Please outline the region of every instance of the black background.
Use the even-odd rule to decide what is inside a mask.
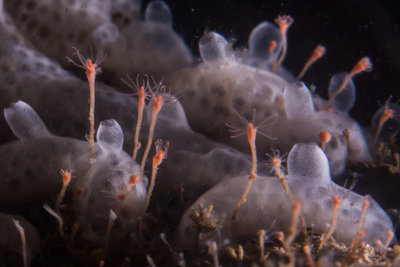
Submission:
[[[349,71],[358,60],[365,56],[369,56],[374,66],[374,70],[370,73],[360,74],[354,78],[357,89],[357,101],[351,112],[352,116],[363,125],[369,125],[374,112],[379,108],[379,102],[383,103],[391,94],[396,102],[400,97],[400,37],[398,19],[394,5],[396,1],[269,1],[255,0],[251,1],[231,0],[221,0],[217,1],[205,0],[166,0],[172,11],[175,30],[182,36],[195,55],[198,55],[198,40],[206,30],[219,32],[227,38],[236,40],[235,47],[245,47],[251,30],[259,23],[265,20],[272,21],[279,15],[289,14],[294,18],[294,23],[288,31],[288,52],[284,66],[292,72],[297,74],[316,45],[323,44],[327,49],[325,56],[309,71],[303,79],[308,85],[314,84],[317,88],[319,94],[325,96],[330,77],[337,72]],[[148,1],[144,1],[144,8]]]

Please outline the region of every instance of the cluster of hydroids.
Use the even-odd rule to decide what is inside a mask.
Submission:
[[[350,71],[332,75],[327,99],[323,99],[301,81],[304,74],[326,51],[322,45],[317,46],[301,71],[296,77],[283,68],[287,47],[287,32],[293,22],[291,16],[278,16],[274,23],[262,22],[252,30],[247,49],[236,49],[217,32],[206,32],[199,42],[201,61],[195,59],[179,35],[173,31],[170,8],[162,1],[152,1],[141,14],[141,0],[59,0],[26,0],[0,1],[0,108],[5,112],[0,121],[0,263],[8,265],[57,264],[64,260],[72,265],[125,266],[138,264],[161,265],[225,265],[318,265],[387,264],[400,262],[400,248],[395,242],[392,220],[372,197],[360,195],[333,182],[331,178],[343,173],[349,161],[385,165],[393,172],[399,172],[399,157],[392,141],[381,138],[380,134],[386,122],[394,118],[397,107],[388,101],[375,115],[373,129],[365,132],[348,114],[356,99],[353,76],[373,69],[369,57],[361,58]],[[105,83],[95,81],[102,71],[107,78]]]

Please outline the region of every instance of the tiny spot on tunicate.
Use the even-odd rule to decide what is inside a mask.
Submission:
[[[209,99],[205,97],[204,97],[200,99],[199,103],[201,107],[207,109],[209,107],[210,103]]]
[[[111,188],[111,184],[108,180],[104,180],[103,182],[103,186],[101,186],[105,189],[110,189]]]
[[[224,163],[223,168],[225,172],[229,172],[232,168],[231,164],[229,162],[225,162],[227,163]]]
[[[47,27],[43,25],[41,26],[40,26],[38,30],[39,34],[39,37],[45,39],[49,37],[50,33],[49,27],[48,29]]]
[[[186,93],[186,94],[188,97],[192,97],[196,95],[196,91],[192,90],[188,90]]]
[[[25,13],[23,13],[19,18],[20,22],[24,23],[29,19],[29,15]]]
[[[219,103],[220,104],[215,105],[213,109],[215,114],[219,115],[228,116],[230,115],[229,109],[224,106],[223,105]]]
[[[85,18],[89,15],[88,14],[85,10],[81,10],[79,13],[79,17],[84,18]]]
[[[33,10],[36,6],[36,3],[33,1],[28,1],[26,4],[26,8],[29,10]]]
[[[43,5],[39,7],[39,15],[40,13],[42,17],[44,15],[47,14],[48,10],[48,7],[44,5]]]
[[[217,95],[222,97],[223,96],[227,93],[226,92],[224,88],[225,87],[219,86],[215,86],[211,88],[210,91],[212,94]]]
[[[31,32],[35,30],[37,26],[37,23],[35,19],[31,19],[31,21],[30,19],[26,25],[26,29]]]
[[[62,20],[61,19],[60,13],[56,12],[54,12],[52,16],[53,20],[53,22],[58,23]]]
[[[233,105],[234,107],[243,106],[245,104],[245,100],[241,97],[237,97],[236,98],[235,97],[233,101]]]

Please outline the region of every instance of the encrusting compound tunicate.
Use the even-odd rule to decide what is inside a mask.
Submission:
[[[182,218],[177,231],[179,244],[185,247],[192,247],[199,242],[211,240],[230,240],[234,242],[248,236],[255,236],[259,229],[281,229],[288,232],[292,219],[292,203],[277,177],[271,177],[259,176],[255,179],[245,202],[240,208],[236,218],[231,220],[232,214],[248,180],[247,176],[241,176],[224,181],[210,189],[188,208]],[[368,200],[369,206],[364,214],[362,228],[366,232],[362,240],[368,243],[373,243],[377,240],[386,241],[386,231],[393,230],[392,222],[380,206],[370,197],[365,197],[335,184],[330,178],[328,161],[324,153],[318,146],[311,144],[296,144],[288,156],[288,169],[287,182],[295,200],[301,204],[301,212],[307,226],[312,228],[314,232],[326,233],[332,221],[333,214],[332,209],[334,196],[338,196],[341,200],[338,212],[336,231],[334,235],[337,240],[350,245],[356,234],[364,200]],[[208,216],[204,216],[208,221],[196,221],[202,218],[196,215],[209,211]],[[199,236],[199,228],[196,222],[209,229]],[[201,236],[202,240],[196,240]]]
[[[97,134],[95,162],[89,167],[90,148],[88,143],[77,139],[55,136],[48,132],[44,124],[32,108],[24,102],[18,101],[5,109],[4,113],[8,124],[19,140],[7,144],[0,147],[1,162],[0,191],[0,206],[2,210],[25,209],[30,205],[40,206],[44,203],[56,197],[61,188],[62,180],[57,172],[63,169],[71,170],[73,177],[68,189],[72,192],[79,187],[79,193],[74,193],[74,203],[76,219],[80,226],[86,239],[96,243],[103,242],[106,231],[110,208],[119,215],[119,229],[114,236],[116,238],[133,231],[146,196],[146,190],[147,178],[145,177],[132,186],[131,190],[127,193],[127,186],[131,176],[139,173],[139,166],[129,155],[122,150],[123,140],[123,134],[121,128],[115,120],[101,121]],[[119,197],[121,193],[126,193],[127,197],[122,204]]]

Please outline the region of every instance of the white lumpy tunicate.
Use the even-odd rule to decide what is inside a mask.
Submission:
[[[156,190],[160,189],[159,199],[167,198],[165,192],[172,192],[181,182],[185,188],[185,196],[194,198],[217,183],[232,176],[245,174],[251,165],[251,159],[249,155],[213,141],[190,128],[187,122],[186,115],[180,102],[167,94],[164,94],[166,101],[158,117],[154,135],[154,139],[168,140],[172,144],[169,148],[168,158],[162,165],[158,175]],[[14,28],[4,27],[0,22],[0,48],[7,52],[0,59],[5,65],[8,61],[13,63],[8,71],[0,72],[0,80],[6,83],[10,78],[15,82],[15,86],[3,91],[3,96],[0,100],[0,107],[4,107],[19,99],[29,102],[40,115],[53,134],[82,138],[87,133],[88,127],[87,114],[87,96],[89,95],[87,81],[83,81],[66,71],[60,71],[60,76],[41,79],[41,83],[37,83],[38,70],[34,68],[34,61],[25,62],[23,57],[18,55],[15,50],[20,50],[35,56],[35,60],[48,60],[51,69],[62,70],[57,63],[36,52],[13,37],[12,33],[19,32]],[[73,167],[74,173],[77,177],[85,176],[90,156],[90,143],[70,138],[64,143],[54,139],[45,139],[46,148],[38,155],[33,153],[32,165],[23,163],[30,157],[17,157],[18,153],[3,155],[9,149],[16,149],[16,143],[8,144],[1,149],[4,166],[14,166],[13,160],[27,168],[18,168],[18,177],[23,177],[26,170],[29,176],[42,178],[47,177],[59,177],[58,170],[74,166],[80,162],[80,167]],[[122,93],[100,82],[96,82],[96,104],[95,117],[98,122],[114,117],[122,127],[124,136],[124,150],[133,151],[133,140],[138,102],[136,97]],[[101,164],[100,158],[108,159],[112,163],[116,163],[121,152],[102,153],[109,146],[114,147],[114,139],[111,143],[99,136],[96,145],[96,167]],[[147,141],[147,132],[150,123],[152,109],[151,105],[146,105],[144,113],[140,142],[144,145]],[[61,179],[51,179],[56,185],[41,188],[44,197],[57,195],[61,186]],[[34,150],[41,145],[31,139],[20,146],[21,150],[19,154],[23,156],[27,143]],[[13,194],[13,200],[29,200],[31,191],[22,192],[18,194]],[[2,136],[9,136],[7,141],[13,137],[4,121],[0,126]],[[5,192],[10,191],[9,187],[17,187],[23,179],[11,179],[9,185],[4,187]],[[62,161],[48,162],[45,168],[40,164],[33,164],[45,162],[48,158],[47,154],[53,155],[54,160],[64,156]],[[11,209],[10,202],[4,193],[4,206]],[[57,151],[50,151],[51,140],[56,143]],[[171,30],[163,25],[154,22],[154,26]],[[32,71],[26,72],[23,67],[28,63]],[[118,183],[107,182],[107,186],[114,185],[118,188]],[[12,174],[12,167],[2,169],[9,171],[7,175]],[[72,179],[70,186],[74,186],[76,179]],[[31,178],[28,182],[40,183]],[[144,150],[139,150],[138,158]],[[97,132],[102,133],[103,126]],[[206,175],[209,180],[202,180]],[[69,152],[62,155],[63,150]],[[14,88],[24,88],[18,91]],[[109,213],[104,213],[104,219]],[[145,178],[143,184],[148,183]],[[41,174],[44,170],[46,175]],[[2,198],[0,193],[0,204]]]
[[[288,170],[290,182],[299,181],[299,183],[304,183],[306,179],[309,183],[313,180],[319,183],[327,183],[331,182],[330,179],[329,164],[327,159],[324,153],[318,146],[310,144],[300,144],[293,147],[288,158]],[[291,179],[290,176],[292,173],[295,178]]]
[[[22,101],[17,101],[19,102],[14,103],[8,108],[4,109],[4,115],[7,122],[14,134],[18,139],[27,139],[32,138],[36,136],[45,136],[50,135],[46,128],[43,122],[36,113],[29,105]]]
[[[62,65],[71,67],[64,58],[73,54],[72,46],[79,49],[88,56],[92,47],[105,51],[107,55],[102,65],[103,69],[115,74],[119,78],[127,73],[144,73],[161,75],[192,63],[192,57],[191,53],[182,39],[173,29],[171,12],[167,4],[161,1],[154,1],[149,3],[145,10],[144,20],[141,15],[141,0],[134,0],[70,1],[59,1],[55,4],[48,0],[38,0],[33,2],[29,0],[21,0],[17,6],[10,1],[5,1],[4,8],[10,16],[10,21],[15,24],[21,34],[39,51],[49,57],[57,60]],[[87,40],[93,45],[88,46]],[[23,20],[17,19],[24,16]]]
[[[115,24],[109,23],[104,23],[99,26],[94,30],[92,34],[91,33],[92,37],[96,42],[96,43],[101,45],[102,46],[106,45],[107,43],[111,43],[117,40],[118,36],[120,33],[118,28]]]
[[[288,159],[288,183],[293,192],[294,198],[302,203],[302,211],[307,224],[312,224],[317,231],[324,232],[327,228],[326,226],[331,223],[333,202],[333,196],[339,196],[342,200],[339,207],[336,230],[334,235],[338,240],[347,244],[351,243],[357,230],[357,223],[360,217],[364,199],[369,200],[369,206],[365,214],[362,228],[366,233],[362,240],[368,243],[373,243],[377,240],[386,240],[386,234],[388,230],[393,230],[392,222],[388,216],[380,206],[369,196],[364,197],[358,194],[336,184],[331,179],[329,173],[329,165],[325,155],[319,147],[307,144],[296,144],[290,152]]]
[[[145,11],[145,20],[149,22],[152,22],[164,24],[169,26],[172,25],[172,15],[170,10],[168,6],[162,1],[153,1],[148,4]]]
[[[323,131],[329,132],[332,138],[325,151],[331,164],[331,173],[335,176],[341,174],[345,169],[347,160],[360,161],[370,160],[370,156],[367,144],[361,129],[347,114],[354,102],[354,96],[355,90],[351,80],[339,97],[333,101],[334,111],[318,110],[325,101],[310,91],[304,83],[296,82],[281,71],[282,67],[275,72],[273,67],[280,52],[282,41],[282,35],[277,25],[264,22],[255,27],[250,36],[248,50],[240,50],[231,48],[224,37],[215,32],[208,33],[200,39],[199,48],[203,62],[194,66],[177,71],[167,79],[175,92],[183,95],[181,99],[190,125],[194,130],[204,133],[219,141],[226,142],[244,152],[248,150],[248,144],[244,138],[226,138],[229,134],[226,125],[237,127],[243,126],[238,117],[243,117],[250,121],[253,116],[253,109],[257,111],[252,122],[256,125],[267,120],[258,130],[273,138],[257,138],[257,147],[260,154],[268,153],[271,148],[279,149],[282,153],[288,152],[295,143],[320,143],[319,134]],[[330,86],[331,90],[337,89],[344,75],[340,74],[333,77]],[[276,42],[276,47],[270,51],[269,42]],[[347,137],[344,133],[350,133]]]
[[[200,53],[202,58],[205,63],[211,63],[216,60],[222,60],[226,58],[226,51],[228,43],[227,42],[225,38],[219,34],[215,32],[209,32],[202,37],[199,42],[199,47]]]
[[[244,236],[255,235],[258,230],[273,227],[284,231],[288,231],[291,221],[291,204],[288,196],[277,178],[260,176],[255,179],[247,197],[247,201],[240,206],[236,219],[232,220],[231,216],[248,180],[248,176],[240,176],[225,181],[217,185],[205,193],[187,210],[182,218],[178,228],[178,243],[186,247],[193,247],[198,241],[201,245],[205,240],[196,240],[200,236],[204,236],[206,240],[219,240],[230,239],[233,243]],[[366,234],[362,240],[370,244],[378,240],[386,240],[386,234],[388,230],[393,230],[392,222],[383,210],[372,198],[359,195],[335,184],[330,178],[328,161],[324,153],[319,147],[309,144],[295,144],[288,157],[288,171],[287,182],[295,200],[301,202],[301,213],[305,220],[306,226],[312,228],[314,232],[326,233],[333,216],[332,210],[333,196],[339,196],[342,200],[338,213],[336,230],[333,236],[339,241],[349,245],[357,232],[357,222],[360,218],[363,202],[366,198],[370,204],[365,214],[362,228]],[[215,228],[199,236],[193,218],[193,211],[212,205],[213,211],[208,218],[214,223]]]
[[[113,151],[117,150],[118,151],[122,150],[123,142],[124,139],[122,130],[118,123],[114,120],[112,119],[110,120],[106,120],[101,122],[98,130],[96,138],[99,145],[102,149],[104,151]]]
[[[314,114],[315,110],[310,91],[305,85],[304,83],[300,82],[298,83],[287,87],[284,92],[284,102],[285,110],[286,114],[289,119],[295,119],[301,117],[311,119],[310,117]]]
[[[126,188],[131,176],[139,174],[139,165],[126,153],[122,150],[123,140],[123,131],[117,122],[113,119],[102,121],[97,134],[98,141],[95,145],[95,159],[89,167],[90,147],[88,142],[70,138],[54,136],[48,132],[43,122],[32,108],[26,102],[18,101],[5,109],[5,116],[10,127],[19,140],[0,146],[0,210],[19,210],[26,211],[27,207],[37,207],[55,198],[61,188],[62,180],[57,172],[62,169],[71,169],[73,177],[68,188],[69,193],[79,187],[81,193],[73,195],[73,210],[75,218],[85,238],[93,243],[99,244],[103,242],[109,217],[109,211],[113,210],[119,214],[118,223],[119,231],[113,236],[113,240],[120,240],[125,234],[135,231],[139,213],[144,204],[147,193],[147,178],[143,177],[134,185],[128,194]],[[127,194],[125,201],[122,206],[120,194]]]

